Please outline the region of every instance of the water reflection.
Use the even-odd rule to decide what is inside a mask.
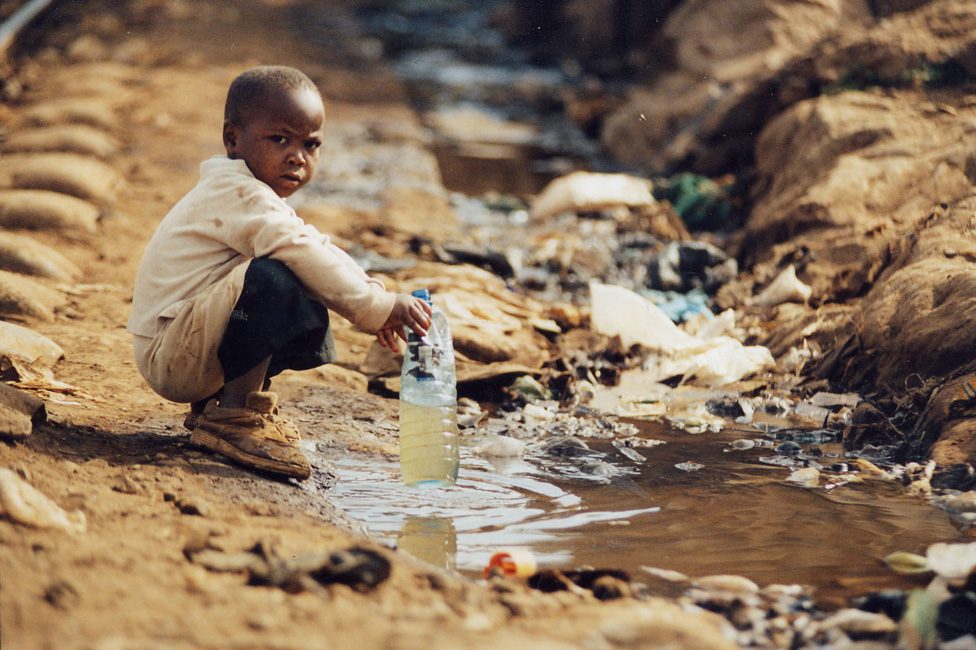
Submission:
[[[456,567],[457,537],[453,522],[450,518],[438,517],[411,516],[406,517],[397,537],[398,548],[425,562],[440,568],[452,570]]]
[[[492,554],[502,547],[521,546],[531,547],[540,567],[574,568],[585,565],[628,570],[639,579],[645,566],[677,570],[692,576],[726,573],[743,575],[761,583],[798,583],[816,586],[818,599],[836,601],[869,589],[898,586],[900,578],[887,569],[880,559],[896,550],[920,552],[931,542],[962,539],[943,513],[918,498],[905,496],[900,484],[873,480],[811,490],[785,481],[791,469],[760,463],[768,447],[730,451],[730,441],[742,436],[742,431],[694,436],[678,431],[653,431],[665,444],[640,450],[647,459],[641,463],[618,453],[605,441],[606,459],[621,468],[621,475],[606,482],[554,475],[544,460],[530,456],[520,462],[497,465],[465,452],[457,486],[419,490],[401,485],[396,462],[348,457],[338,461],[340,480],[328,497],[352,517],[363,522],[374,537],[439,567],[478,576]],[[692,457],[705,468],[689,474],[674,467]],[[833,452],[827,445],[820,446],[828,456]]]

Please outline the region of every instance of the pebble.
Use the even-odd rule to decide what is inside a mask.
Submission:
[[[675,464],[674,467],[682,471],[689,472],[694,472],[699,470],[704,469],[705,465],[692,461],[686,461],[681,463]]]
[[[209,514],[209,506],[202,500],[190,497],[191,498],[180,498],[175,501],[176,506],[182,514],[186,515],[207,517]]]
[[[753,581],[742,576],[719,574],[704,577],[696,579],[695,583],[699,588],[707,590],[720,591],[742,594],[753,594],[759,592],[759,586]]]

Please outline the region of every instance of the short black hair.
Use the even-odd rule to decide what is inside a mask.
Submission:
[[[225,122],[237,125],[243,124],[251,110],[261,107],[265,98],[272,92],[307,89],[319,94],[317,86],[305,73],[292,67],[276,65],[266,65],[248,69],[236,77],[230,85],[225,103],[224,118]]]

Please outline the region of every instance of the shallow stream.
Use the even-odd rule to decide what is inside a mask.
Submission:
[[[584,565],[628,570],[637,581],[649,578],[643,566],[679,571],[691,577],[719,574],[741,574],[763,585],[776,583],[813,585],[819,603],[841,607],[853,594],[913,584],[885,567],[881,559],[895,550],[922,552],[929,543],[962,539],[945,514],[918,498],[905,495],[900,483],[874,479],[828,487],[808,488],[789,482],[790,468],[768,464],[771,447],[735,450],[729,444],[743,432],[691,434],[642,422],[642,434],[666,442],[640,451],[648,459],[638,465],[606,444],[606,461],[625,471],[606,480],[558,478],[547,467],[547,458],[527,456],[524,461],[490,462],[465,449],[458,484],[451,488],[408,488],[400,483],[397,463],[352,458],[339,461],[340,480],[330,492],[330,500],[360,522],[381,542],[396,546],[432,564],[478,577],[493,553],[510,545],[531,547],[540,567],[577,568]],[[705,467],[688,472],[675,467],[691,459]]]

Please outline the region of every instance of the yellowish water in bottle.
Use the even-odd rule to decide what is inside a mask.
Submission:
[[[400,464],[402,479],[407,485],[452,485],[456,481],[459,464],[458,434],[456,408],[452,406],[440,407],[417,406],[407,402],[400,402]]]

